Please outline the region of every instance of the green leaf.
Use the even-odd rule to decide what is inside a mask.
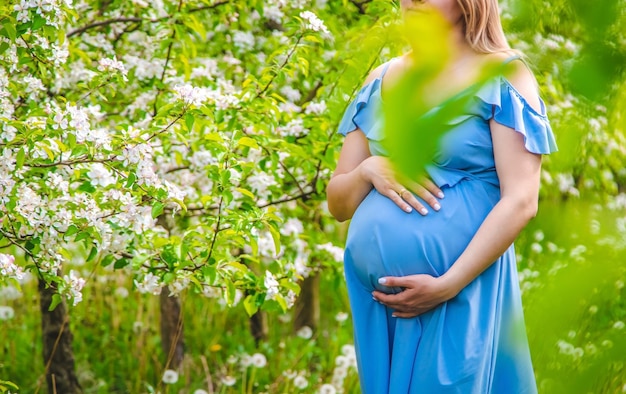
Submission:
[[[176,105],[176,104],[171,103],[162,106],[159,108],[155,118],[162,117],[169,113],[169,111],[173,109]]]
[[[248,273],[249,270],[247,266],[238,262],[234,261],[236,262],[231,262],[227,264],[229,266],[234,268],[239,271],[244,273]]]
[[[9,48],[9,44],[7,42],[3,42],[1,43],[0,44],[0,55],[1,55]]]
[[[231,307],[234,303],[236,295],[236,289],[233,283],[229,280],[225,280],[226,284],[226,288],[227,304]]]
[[[69,237],[79,232],[79,228],[75,225],[70,225],[65,233],[65,236]]]
[[[246,189],[238,187],[239,188],[235,188],[235,190],[248,197],[253,200],[255,199],[255,195],[250,191]]]
[[[58,294],[53,294],[50,306],[49,305],[48,311],[53,311],[62,301],[62,300],[61,296],[57,293]]]
[[[125,185],[126,189],[127,188],[133,187],[131,186],[135,184],[137,177],[136,179],[136,175],[134,172],[130,172],[128,175],[127,181]]]
[[[259,148],[259,147],[256,141],[253,139],[249,137],[245,137],[245,136],[238,141],[238,145],[242,146],[246,146],[251,148],[255,148],[255,149]]]
[[[256,301],[256,296],[254,295],[249,295],[243,300],[244,307],[249,317],[253,315],[258,311],[259,307]]]
[[[113,255],[109,254],[102,259],[101,263],[100,263],[102,267],[105,267],[109,265],[115,261],[115,257]]]
[[[293,291],[295,294],[299,294],[301,289],[300,290],[300,286],[296,283],[289,279],[284,278],[279,281],[281,287],[285,288],[285,289]]]
[[[193,127],[195,119],[195,118],[191,113],[187,113],[185,116],[185,123],[189,131],[191,131]]]
[[[81,231],[83,232],[79,232],[77,236],[74,239],[75,242],[78,242],[82,240],[86,239],[90,237],[90,232],[86,231]]]
[[[21,169],[23,166],[25,159],[25,154],[24,147],[21,147],[16,156],[16,165],[17,169]]]
[[[165,204],[162,203],[157,201],[153,204],[151,212],[152,218],[156,218],[163,213],[165,205]]]
[[[93,246],[88,256],[86,261],[89,262],[90,262],[96,257],[98,253],[98,248],[97,250],[96,246]]]
[[[285,312],[289,309],[288,308],[286,301],[282,295],[280,294],[276,294],[274,298],[274,299],[280,306],[283,312]]]
[[[43,17],[37,14],[34,16],[31,28],[33,31],[40,29],[42,27],[46,24],[46,19]]]
[[[114,269],[120,269],[126,267],[130,262],[129,260],[125,258],[121,258],[116,261],[114,265]]]
[[[2,389],[4,393],[4,391],[9,389],[16,390],[16,391],[20,389],[19,388],[15,383],[8,381],[0,380],[0,389]]]
[[[273,239],[276,252],[277,256],[279,254],[281,249],[280,238],[280,233],[277,228],[271,225],[267,226],[267,227]]]
[[[7,33],[2,35],[9,38],[11,41],[15,41],[17,37],[17,33],[16,28],[12,19],[13,18],[8,18],[5,22],[4,27],[4,31]]]
[[[41,145],[42,149],[43,148],[47,155],[50,160],[54,160],[55,156],[51,149],[48,147],[44,145]]]
[[[95,188],[90,182],[86,181],[78,187],[78,190],[81,191],[88,193],[92,193],[96,190]]]
[[[174,280],[176,277],[176,275],[175,274],[171,272],[168,272],[164,274],[163,279],[163,283],[166,284],[171,284]]]
[[[204,135],[204,139],[209,141],[213,141],[221,143],[225,142],[224,141],[221,135],[217,133],[209,133]]]

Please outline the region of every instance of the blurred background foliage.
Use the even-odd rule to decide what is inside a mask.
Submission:
[[[560,151],[544,159],[540,213],[516,241],[527,326],[540,393],[614,393],[626,391],[626,302],[624,253],[626,246],[626,82],[623,75],[626,62],[626,3],[622,0],[522,0],[501,2],[502,20],[512,46],[526,54],[538,80]],[[127,276],[99,267],[85,291],[84,302],[71,309],[78,374],[86,393],[140,393],[154,391],[191,393],[198,388],[218,392],[318,392],[322,384],[333,380],[343,346],[352,342],[348,307],[340,265],[330,262],[322,267],[320,322],[316,331],[293,333],[292,312],[268,316],[269,336],[262,344],[255,343],[243,305],[231,308],[193,293],[183,295],[187,360],[177,384],[162,385],[163,358],[158,330],[158,297],[121,290],[133,287]],[[320,48],[310,45],[297,54],[308,71],[296,67],[276,77],[277,84],[289,84],[306,93],[319,81],[321,87],[313,93],[328,104],[327,118],[318,127],[334,130],[347,104],[372,68],[407,49],[405,43],[390,40],[389,30],[398,19],[397,5],[391,0],[331,0],[302,5],[316,12],[334,35],[334,41]],[[38,390],[43,370],[36,293],[32,284],[24,286],[24,298],[5,288],[0,294],[0,302],[14,309],[16,314],[0,322],[0,338],[11,338],[0,347],[0,378],[14,382],[26,393]],[[237,12],[237,29],[265,38],[267,43],[245,51],[233,48],[230,30],[217,30],[208,52],[215,57],[233,54],[243,62],[224,71],[234,79],[242,81],[264,64],[264,59],[284,53],[289,47],[272,40],[272,29],[250,16],[257,8],[262,14],[263,2],[253,1],[218,8],[200,23],[208,30],[223,24]],[[307,236],[314,242],[341,244],[346,230],[325,216]],[[359,393],[355,370],[347,370],[338,391]],[[323,166],[333,168],[342,139],[334,134]],[[268,366],[256,368],[244,363],[246,356],[257,352],[267,355]],[[193,58],[194,46],[186,41],[182,54]],[[296,381],[298,375],[306,378],[307,384]],[[317,221],[303,213],[301,220]],[[236,377],[232,386],[223,378]],[[259,125],[267,114],[258,115]],[[105,4],[93,3],[95,9]]]

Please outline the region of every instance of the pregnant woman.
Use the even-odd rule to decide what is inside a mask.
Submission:
[[[354,333],[362,392],[366,394],[533,393],[537,391],[525,331],[513,242],[521,230],[536,213],[540,178],[541,156],[557,149],[532,73],[508,45],[499,21],[497,0],[435,0],[421,1],[400,1],[403,12],[435,8],[453,27],[454,57],[428,90],[429,97],[441,101],[468,86],[471,79],[486,62],[510,63],[513,73],[494,78],[474,95],[467,111],[454,119],[452,129],[441,139],[438,153],[426,170],[430,178],[402,184],[398,182],[381,144],[382,122],[379,110],[388,87],[412,65],[411,54],[396,58],[373,71],[344,115],[338,131],[346,136],[335,172],[327,188],[329,210],[339,221],[351,219],[345,251],[345,271],[354,323]]]

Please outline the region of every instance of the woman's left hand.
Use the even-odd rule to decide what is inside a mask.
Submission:
[[[432,309],[444,302],[454,297],[457,293],[446,282],[442,277],[435,277],[425,274],[419,274],[400,277],[385,277],[380,279],[379,283],[387,287],[401,287],[405,289],[401,292],[396,294],[386,294],[376,290],[372,294],[375,300],[388,307],[394,309],[393,317],[408,318],[415,317]]]

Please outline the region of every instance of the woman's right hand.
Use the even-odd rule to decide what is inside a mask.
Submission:
[[[380,156],[370,156],[358,165],[363,179],[372,184],[379,193],[388,197],[397,205],[406,212],[410,212],[415,209],[424,216],[428,213],[427,208],[415,197],[414,193],[418,196],[437,212],[441,207],[436,197],[440,198],[444,197],[443,192],[429,179],[425,177],[416,182],[405,182],[406,186],[399,182],[388,158]]]

